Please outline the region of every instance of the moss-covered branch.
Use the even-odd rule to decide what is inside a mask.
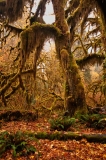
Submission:
[[[8,79],[7,80],[7,83],[6,84],[4,83],[1,88],[0,91],[0,96],[2,97],[2,101],[6,107],[6,99],[10,98],[20,87],[22,90],[25,90],[24,83],[23,85],[22,77],[21,76],[29,73],[32,74],[33,74],[33,70],[31,69],[29,70],[23,71],[20,76],[20,73],[15,73],[8,75],[6,76],[8,77],[4,76],[4,79]],[[16,81],[18,80],[16,79],[19,79],[19,83],[15,86],[12,86],[12,83]],[[11,86],[12,91],[10,91],[6,96],[5,94],[9,89]],[[2,82],[3,83],[4,80]]]
[[[28,121],[35,121],[38,117],[38,110],[33,111],[35,112],[30,111],[32,112],[28,111],[25,111],[14,110],[10,111],[5,111],[1,113],[0,114],[0,120],[3,120],[7,122],[12,121],[21,121],[23,120]]]
[[[90,31],[89,30],[86,36],[87,38],[90,34],[91,35],[98,33],[100,30],[100,26],[97,26],[96,28]]]
[[[92,10],[89,8],[93,8],[91,6],[91,4],[89,0],[88,1],[84,0],[81,0],[79,4],[72,14],[70,15],[69,16],[67,19],[68,24],[71,24],[73,27],[74,28],[80,19],[82,16],[83,18],[83,16],[85,13],[86,11],[86,14],[90,14],[88,13]],[[92,4],[93,6],[93,3]]]
[[[84,45],[82,40],[80,36],[81,35],[75,35],[78,37],[81,44],[82,48],[83,51],[85,56],[89,53],[88,52]]]
[[[9,29],[13,32],[19,34],[24,30],[24,29],[17,27],[7,23],[5,26],[7,30],[7,27]]]
[[[81,25],[80,23],[81,29],[81,35],[82,35],[86,27],[86,25],[89,20],[88,19],[90,18],[88,18],[90,11],[91,13],[91,8],[88,8],[87,12],[86,10],[85,13],[83,15],[83,19],[81,21]],[[94,19],[96,19],[95,17]],[[95,21],[95,23],[96,23],[96,22]]]
[[[39,22],[43,22],[43,16],[45,12],[45,9],[46,9],[46,2],[47,2],[47,0],[40,0],[39,4],[39,3],[35,13],[33,17],[31,17],[31,19],[30,19],[30,24],[32,24],[33,22],[38,22],[39,21]],[[40,16],[40,17],[39,16]],[[39,17],[39,18],[38,18]]]
[[[22,62],[25,62],[27,57],[28,57],[31,51],[35,48],[39,48],[41,45],[41,41],[43,44],[45,40],[49,37],[51,38],[58,37],[62,36],[61,32],[58,28],[53,25],[45,24],[37,23],[33,23],[33,25],[32,25],[21,33],[21,41],[22,57],[21,55],[22,59]],[[42,41],[43,38],[43,43]]]
[[[79,0],[73,0],[69,2],[69,6],[65,11],[65,17],[67,18],[70,13],[72,12],[79,6],[80,2]]]
[[[10,79],[6,85],[2,88],[0,90],[0,96],[5,93],[14,81],[16,81],[16,80],[19,75],[19,73],[17,73],[14,77]]]
[[[20,84],[16,85],[18,86],[12,87],[12,91],[8,94],[5,96],[5,100],[6,99],[10,98],[20,87]]]
[[[85,134],[70,132],[65,133],[61,132],[57,132],[51,133],[52,132],[48,133],[44,132],[39,132],[34,134],[32,132],[32,136],[33,134],[36,138],[41,139],[46,139],[53,140],[57,139],[58,140],[67,140],[71,139],[69,140],[75,140],[73,139],[78,140],[85,139],[89,142],[105,143],[106,143],[106,134]]]
[[[93,65],[96,61],[98,64],[102,64],[104,59],[105,59],[105,56],[102,54],[90,54],[92,55],[88,54],[90,55],[84,57],[84,58],[76,60],[77,64],[82,68],[86,65],[88,64],[92,64]]]

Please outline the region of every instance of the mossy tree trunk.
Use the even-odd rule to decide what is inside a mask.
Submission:
[[[80,76],[78,67],[71,52],[70,45],[70,34],[69,30],[68,25],[65,19],[65,15],[64,11],[65,5],[65,0],[52,0],[56,21],[56,26],[61,30],[62,34],[62,36],[55,40],[56,46],[56,50],[58,54],[58,57],[62,66],[64,74],[65,88],[64,101],[65,109],[69,111],[70,116],[74,115],[76,110],[79,109],[84,112],[86,112],[87,111],[86,104],[84,89],[83,85],[81,81],[81,77]]]
[[[86,102],[84,89],[83,84],[82,84],[80,75],[78,67],[72,55],[70,55],[70,58],[69,67],[66,72],[65,79],[66,77],[65,86],[65,106],[68,111],[69,111],[70,115],[70,116],[74,115],[77,110],[81,110],[79,111],[85,113],[87,112]]]
[[[98,3],[100,3],[99,10],[100,17],[99,21],[100,23],[102,36],[101,36],[104,48],[105,52],[105,59],[103,63],[103,84],[102,89],[105,99],[105,103],[104,101],[105,105],[106,108],[106,12],[104,6],[106,2],[104,0],[104,2],[101,6],[101,2]]]

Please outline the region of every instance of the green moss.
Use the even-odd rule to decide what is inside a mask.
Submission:
[[[34,23],[33,24],[31,27],[33,30],[40,30],[41,31],[42,30],[45,34],[45,32],[48,33],[48,36],[50,32],[51,32],[50,36],[52,34],[53,35],[54,34],[56,36],[61,36],[62,33],[61,32],[59,28],[53,25],[45,24],[40,23],[36,22]]]
[[[71,57],[70,60],[70,64],[72,72],[78,73],[76,72],[78,72],[78,66],[74,60],[73,61],[73,57]]]
[[[77,73],[75,76],[77,80],[77,81],[81,81],[81,78],[79,74]]]
[[[78,89],[83,89],[84,88],[82,82],[79,82],[77,85]]]
[[[37,132],[39,133],[35,134],[35,137],[38,139],[46,139],[48,136],[49,135],[45,132]]]
[[[21,46],[23,53],[22,51],[23,56],[21,57],[26,57],[24,58],[29,57],[26,55],[30,55],[29,54],[35,47],[36,46],[40,46],[42,45],[41,42],[44,43],[45,39],[47,39],[49,37],[61,37],[62,34],[61,33],[59,29],[53,25],[43,24],[36,22],[34,23],[33,23],[30,27],[25,30],[20,34],[21,38]],[[26,59],[25,60],[26,62]]]

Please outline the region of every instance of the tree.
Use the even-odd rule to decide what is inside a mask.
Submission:
[[[102,27],[103,42],[105,46],[106,28],[105,30],[106,24],[106,15],[105,8],[106,0],[102,1],[98,0],[94,0],[91,5],[91,0],[70,0],[72,1],[64,0],[51,0],[53,6],[55,18],[55,22],[52,24],[45,24],[43,18],[46,8],[46,4],[51,1],[45,0],[41,0],[38,5],[36,10],[32,15],[31,13],[33,5],[36,1],[32,0],[0,0],[0,16],[1,24],[2,28],[8,28],[11,29],[10,33],[15,30],[15,32],[20,33],[20,41],[17,46],[21,62],[20,64],[18,73],[14,75],[11,79],[7,84],[7,85],[0,89],[0,94],[4,102],[6,97],[5,94],[6,91],[17,78],[19,79],[19,84],[17,87],[21,86],[24,91],[24,85],[22,81],[21,75],[23,74],[25,63],[31,52],[33,52],[34,56],[34,62],[33,69],[29,72],[33,74],[36,79],[36,72],[37,62],[39,58],[45,42],[48,37],[54,39],[55,44],[56,48],[56,53],[62,67],[64,75],[65,86],[64,95],[64,103],[65,109],[69,111],[70,116],[74,115],[76,110],[79,109],[86,113],[87,109],[84,88],[81,79],[78,66],[71,50],[75,35],[75,29],[78,23],[82,21],[84,25],[88,16],[92,11],[95,7],[99,9],[99,14],[102,19],[101,23]],[[22,16],[25,9],[24,5],[28,6],[27,12],[29,11],[30,22],[25,29],[21,28],[17,28],[12,25],[18,18]],[[6,38],[9,35],[5,33],[4,29],[1,32],[1,44],[5,43]],[[11,91],[14,92],[14,90]]]

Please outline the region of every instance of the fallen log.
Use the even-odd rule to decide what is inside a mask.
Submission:
[[[60,132],[49,133],[43,132],[39,132],[34,134],[35,136],[35,138],[39,139],[43,139],[56,140],[54,139],[59,140],[80,140],[85,139],[89,142],[102,143],[106,143],[106,134],[84,134],[72,132],[66,132],[68,133]]]
[[[6,122],[13,121],[23,121],[21,120],[30,121],[36,121],[34,120],[38,119],[38,110],[34,111],[36,112],[26,111],[21,111],[17,110],[15,111],[4,111],[0,113],[0,121],[2,121],[2,120]]]

